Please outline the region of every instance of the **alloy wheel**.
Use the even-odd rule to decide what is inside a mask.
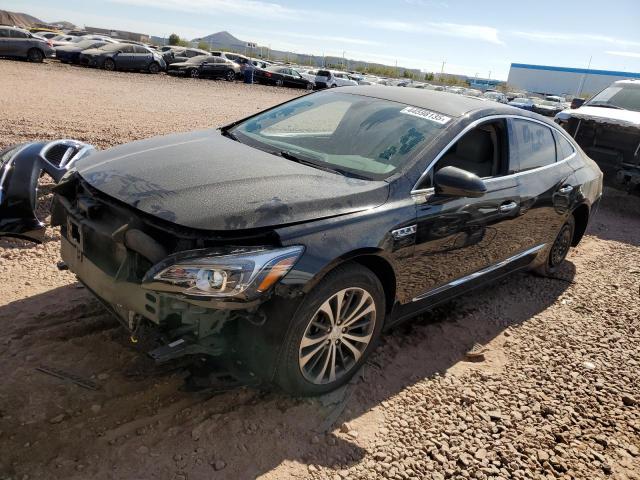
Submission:
[[[31,49],[28,53],[28,58],[31,62],[38,63],[42,62],[44,58],[44,57],[43,53],[39,50],[34,48],[35,49]]]
[[[226,75],[226,80],[230,82],[234,80],[235,80],[235,72],[231,70],[229,70]]]
[[[103,68],[108,71],[114,71],[115,69],[115,62],[111,59],[106,59],[103,64]]]
[[[193,69],[189,71],[191,79],[192,78],[198,78],[199,76],[199,70],[197,69]]]
[[[302,337],[299,348],[299,367],[305,379],[314,384],[322,384],[333,383],[352,370],[364,353],[371,341],[376,323],[376,307],[373,297],[363,288],[346,288],[334,294],[321,305],[312,317]]]

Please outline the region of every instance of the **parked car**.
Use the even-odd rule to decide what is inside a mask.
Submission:
[[[52,44],[52,47],[56,47],[60,46],[67,45],[75,41],[79,41],[79,36],[69,35],[70,34],[66,34],[62,35],[59,35],[54,37],[50,39]]]
[[[55,48],[55,57],[63,63],[67,63],[80,64],[80,55],[84,50],[100,48],[101,47],[110,44],[102,40],[93,40],[89,39],[87,40],[83,40],[79,42],[61,46]]]
[[[525,98],[517,97],[508,103],[508,105],[523,109],[524,110],[533,111],[534,104],[533,100],[529,98]]]
[[[61,34],[58,32],[41,31],[39,32],[35,32],[37,33],[32,32],[34,36],[42,38],[46,40],[50,40],[55,37],[56,37]]]
[[[254,82],[259,83],[278,86],[282,86],[294,88],[304,88],[308,90],[311,90],[315,88],[314,82],[303,77],[297,70],[284,66],[271,66],[264,69],[257,68],[254,72]]]
[[[575,109],[576,109],[580,107],[585,103],[586,99],[581,98],[577,97],[575,97],[571,100],[570,107],[568,108]]]
[[[605,174],[605,183],[617,188],[640,196],[640,81],[629,79],[614,82],[578,108],[564,110],[556,115],[555,120],[567,130],[586,153],[596,161]]]
[[[169,74],[195,78],[203,77],[216,78],[223,78],[229,81],[233,81],[240,73],[240,66],[234,62],[225,59],[221,57],[207,55],[205,56],[198,56],[191,58],[184,62],[170,64],[167,68],[167,73]]]
[[[540,100],[535,102],[534,100],[533,111],[542,115],[549,116],[554,116],[558,113],[564,110],[564,105],[560,102],[549,100]]]
[[[324,69],[317,70],[317,73],[314,82],[317,89],[330,88],[334,88],[340,86],[352,86],[357,85],[357,82],[349,79],[347,74],[340,72]]]
[[[211,51],[210,54],[214,56],[218,56],[237,63],[242,64],[246,63],[250,61],[250,59],[244,55],[231,52],[221,51]]]
[[[189,59],[201,56],[212,56],[209,52],[201,49],[191,48],[176,48],[172,50],[173,54],[171,61],[168,63],[180,63],[188,61]]]
[[[51,41],[35,36],[31,33],[21,28],[13,27],[0,26],[0,57],[25,58],[32,62],[41,63],[46,57],[52,57],[54,53],[52,46]]]
[[[442,302],[516,271],[534,269],[544,275],[556,275],[571,246],[579,244],[602,193],[602,173],[564,130],[551,121],[513,107],[435,91],[359,85],[305,95],[218,129],[151,138],[98,152],[78,142],[31,143],[0,152],[1,162],[12,167],[4,178],[0,233],[41,239],[45,228],[33,214],[38,174],[44,168],[60,181],[53,200],[52,223],[60,228],[62,265],[70,270],[130,332],[139,345],[154,345],[150,355],[158,361],[192,357],[227,359],[238,376],[274,384],[295,395],[320,395],[347,383],[373,351],[382,332]]]
[[[111,71],[118,70],[130,70],[147,71],[150,73],[157,73],[161,70],[166,70],[166,64],[161,54],[143,46],[132,44],[124,44],[118,43],[105,45],[99,48],[84,50],[80,55],[79,60],[80,64],[90,66],[101,68]]]
[[[482,96],[487,99],[498,102],[499,103],[508,103],[507,96],[502,93],[493,91],[491,92],[485,92]]]

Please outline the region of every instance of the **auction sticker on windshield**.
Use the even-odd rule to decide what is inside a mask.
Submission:
[[[441,114],[428,110],[415,107],[407,107],[399,112],[406,114],[426,119],[443,125],[450,121],[451,118]]]

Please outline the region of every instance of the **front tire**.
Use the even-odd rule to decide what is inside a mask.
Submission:
[[[385,298],[383,288],[378,278],[368,269],[353,262],[333,270],[309,293],[294,316],[283,346],[283,353],[276,372],[275,381],[285,391],[293,395],[309,396],[323,394],[340,387],[349,381],[375,348],[383,326],[385,314]]]
[[[37,48],[33,48],[28,51],[27,56],[28,60],[33,63],[42,63],[44,59],[44,53],[40,50]]]
[[[554,242],[549,250],[545,259],[544,263],[535,269],[536,274],[547,277],[555,275],[559,268],[566,258],[573,240],[575,229],[575,217],[572,214],[562,226]]]
[[[189,76],[192,78],[198,78],[200,77],[200,73],[198,69],[191,69],[189,72]]]
[[[148,72],[152,74],[156,74],[159,73],[160,69],[160,67],[158,63],[156,62],[152,62],[148,67]]]
[[[116,69],[116,65],[114,60],[109,58],[108,58],[104,60],[103,64],[103,68],[108,71],[115,71]]]
[[[235,73],[233,70],[229,70],[225,73],[225,77],[226,81],[231,82],[233,82],[235,79]]]

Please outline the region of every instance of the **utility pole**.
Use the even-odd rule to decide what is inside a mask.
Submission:
[[[590,67],[592,60],[592,56],[590,56],[586,71],[583,75],[581,81],[580,81],[578,89],[576,93],[576,97],[579,97],[582,92],[583,87],[586,80],[586,76],[590,68]]]
[[[446,59],[445,58],[442,62],[441,69],[440,78],[441,83],[442,81],[444,72],[444,68],[446,63]]]
[[[343,62],[342,63],[342,69],[345,70],[345,51],[343,50],[342,54],[342,58]]]

